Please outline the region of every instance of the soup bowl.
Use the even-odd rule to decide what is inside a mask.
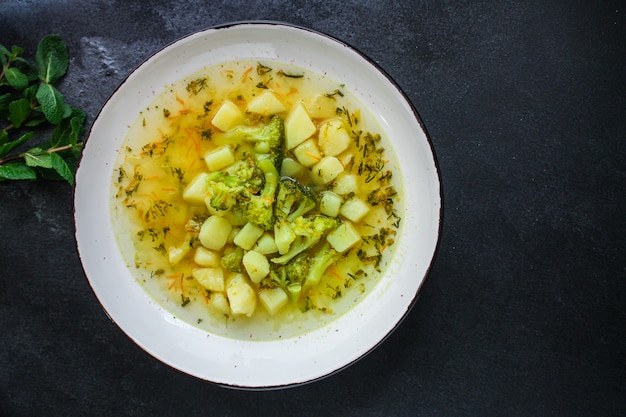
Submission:
[[[278,22],[241,22],[214,27],[192,34],[173,43],[148,58],[121,83],[101,109],[90,129],[77,170],[74,203],[77,247],[86,277],[104,311],[123,332],[150,355],[175,369],[197,378],[228,387],[242,389],[276,389],[312,382],[331,375],[357,361],[378,346],[398,326],[414,304],[434,259],[441,228],[441,189],[438,169],[432,145],[421,120],[408,99],[395,82],[376,64],[354,48],[331,36],[309,29]],[[201,328],[182,319],[152,298],[138,281],[133,270],[124,256],[130,247],[119,242],[111,213],[112,198],[110,192],[116,160],[130,127],[139,114],[165,87],[207,66],[237,60],[255,60],[287,63],[327,76],[345,86],[375,118],[397,159],[398,172],[402,185],[402,223],[395,240],[395,251],[372,290],[345,313],[317,328],[289,337],[272,340],[249,340],[227,337]]]

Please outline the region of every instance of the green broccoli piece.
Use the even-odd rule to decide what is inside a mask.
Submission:
[[[271,288],[280,287],[286,291],[291,301],[297,301],[301,292],[303,283],[307,277],[309,269],[309,258],[307,254],[300,254],[286,264],[282,265],[273,264],[269,275],[261,282],[261,286],[265,288]]]
[[[222,182],[214,182],[209,185],[208,194],[210,195],[208,202],[211,207],[218,212],[220,211],[229,210],[241,199],[244,188],[240,186],[230,187]]]
[[[284,140],[284,126],[282,120],[277,116],[273,116],[266,125],[261,124],[257,126],[241,126],[231,130],[225,134],[226,139],[235,142],[239,142],[243,141],[253,143],[256,154],[266,154],[278,170],[282,162],[282,151]]]
[[[227,172],[238,179],[239,183],[245,187],[249,193],[256,194],[260,193],[265,182],[264,173],[257,165],[255,160],[249,155],[242,155],[243,160],[227,169]]]
[[[306,277],[302,285],[302,291],[304,292],[314,286],[318,285],[323,275],[327,269],[329,267],[337,261],[341,254],[327,244],[325,244],[324,247],[319,250],[313,259],[311,259]]]
[[[295,219],[304,215],[316,206],[316,200],[313,191],[308,187],[301,184],[294,179],[289,177],[281,177],[278,186],[275,209],[274,211],[277,218],[285,219],[289,222],[295,221]]]
[[[228,247],[224,250],[224,254],[221,259],[222,266],[228,270],[232,272],[242,272],[242,262],[244,254],[244,250],[238,246]]]
[[[279,173],[269,158],[258,158],[257,165],[260,170],[264,173],[265,182],[261,193],[257,195],[250,195],[248,200],[242,203],[243,218],[248,222],[258,226],[267,231],[272,230],[275,222],[274,211],[274,205],[278,183]]]
[[[239,177],[222,173],[222,172],[217,171],[209,174],[209,182],[208,193],[209,197],[208,204],[212,208],[217,212],[225,211],[230,209],[241,201],[246,191],[244,183]]]
[[[278,257],[270,259],[272,262],[278,264],[285,264],[298,255],[312,247],[318,243],[324,235],[338,227],[342,223],[339,219],[323,215],[318,215],[311,217],[297,217],[290,226],[297,236],[286,253]]]
[[[297,236],[314,237],[320,237],[328,232],[337,228],[341,224],[341,220],[335,217],[326,216],[326,215],[319,214],[311,217],[299,217],[293,220],[292,227]]]

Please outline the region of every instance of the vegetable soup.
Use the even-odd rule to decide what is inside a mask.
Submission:
[[[402,214],[401,184],[391,149],[374,118],[345,87],[319,74],[283,63],[247,61],[236,61],[208,67],[167,87],[135,120],[121,149],[112,178],[112,216],[120,248],[138,280],[155,300],[178,319],[214,334],[232,338],[263,340],[291,337],[317,328],[346,312],[374,289],[392,254]]]

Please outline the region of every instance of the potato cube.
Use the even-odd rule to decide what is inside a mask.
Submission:
[[[248,251],[243,257],[243,264],[250,279],[253,283],[258,283],[269,274],[270,270],[270,265],[268,259],[262,254],[258,252],[254,251]]]
[[[285,133],[285,144],[288,149],[292,149],[313,135],[317,129],[302,102],[299,102],[292,107],[285,119],[284,125]]]
[[[264,307],[270,315],[274,315],[288,302],[288,297],[284,290],[277,286],[276,288],[264,290],[259,293],[259,300]]]
[[[252,316],[256,308],[257,300],[255,291],[242,274],[236,274],[228,283],[226,291],[231,310],[233,314],[238,315]]]
[[[207,166],[210,171],[217,171],[230,165],[235,162],[235,156],[233,151],[231,147],[226,145],[215,150],[211,151],[206,154],[204,158]]]
[[[215,114],[211,122],[214,126],[222,131],[227,131],[238,125],[242,123],[244,119],[244,114],[233,102],[229,101],[224,101],[218,110]]]
[[[204,204],[204,200],[206,195],[208,191],[209,181],[209,175],[205,172],[201,172],[194,177],[187,185],[184,190],[182,196],[183,200],[191,204],[200,205]]]
[[[173,246],[168,248],[168,259],[171,265],[175,265],[181,261],[187,254],[190,250],[190,246],[188,242],[184,242],[180,247]]]
[[[209,296],[208,305],[211,309],[215,311],[226,315],[230,313],[230,308],[228,300],[226,296],[223,292],[212,292]]]
[[[224,291],[224,279],[223,270],[221,267],[215,268],[210,268],[196,268],[192,270],[192,276],[205,288],[211,291]]]
[[[279,113],[286,111],[286,107],[284,105],[272,91],[266,91],[258,96],[252,99],[248,104],[247,108],[247,112],[255,113],[263,115],[271,115]]]
[[[274,237],[271,233],[265,232],[257,241],[255,245],[253,250],[264,255],[271,254],[278,252],[278,249],[276,245]]]
[[[201,244],[207,249],[219,251],[226,244],[232,229],[231,224],[225,219],[218,216],[209,216],[202,225],[198,237]]]
[[[340,195],[346,195],[352,193],[356,193],[358,190],[358,179],[356,175],[347,173],[343,173],[342,175],[338,176],[334,182],[332,190],[336,193]]]
[[[352,198],[344,203],[340,210],[340,214],[355,223],[361,220],[369,211],[370,207],[367,203],[362,200],[358,198]]]
[[[202,246],[198,246],[195,251],[193,260],[197,264],[201,266],[206,266],[210,267],[221,266],[220,255],[216,252],[209,250]]]
[[[328,234],[327,240],[334,249],[341,253],[345,251],[357,243],[361,240],[361,236],[354,226],[351,222],[343,222],[342,224]]]
[[[330,97],[325,94],[318,94],[310,101],[307,107],[309,114],[312,118],[325,119],[331,118],[336,116],[337,108],[337,101],[332,97]]]
[[[318,144],[321,150],[324,155],[337,156],[348,148],[352,140],[342,121],[339,119],[335,119],[323,123],[320,127],[318,138]]]
[[[336,157],[332,156],[326,156],[311,168],[311,174],[314,181],[319,184],[326,184],[335,179],[343,172],[344,168],[340,161]]]
[[[303,174],[305,169],[304,166],[297,161],[289,157],[283,159],[281,167],[281,173],[280,171],[281,176],[287,176],[293,178],[299,178]]]
[[[296,147],[293,151],[293,153],[296,157],[299,163],[309,168],[321,160],[322,156],[315,140],[311,139],[308,139]]]
[[[234,244],[246,250],[250,250],[259,238],[263,235],[264,231],[262,228],[251,223],[246,223],[237,234],[234,238],[233,241]]]
[[[320,212],[325,215],[333,217],[337,217],[339,214],[342,202],[342,198],[334,192],[330,191],[323,191],[320,195]]]

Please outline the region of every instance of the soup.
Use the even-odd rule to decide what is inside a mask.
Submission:
[[[168,86],[135,120],[119,154],[112,182],[112,216],[120,247],[140,283],[155,300],[177,318],[220,336],[263,340],[290,337],[317,328],[344,313],[374,288],[389,261],[401,222],[402,202],[393,156],[374,119],[342,85],[304,69],[276,62],[236,61],[210,67]]]

